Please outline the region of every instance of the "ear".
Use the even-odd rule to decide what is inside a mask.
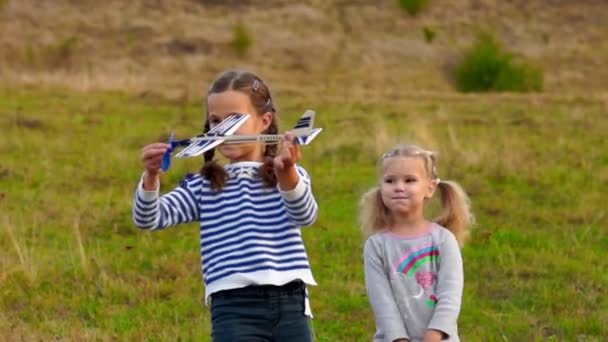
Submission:
[[[262,115],[262,126],[264,132],[270,125],[272,123],[273,115],[271,112],[267,112]]]
[[[425,196],[425,198],[429,199],[433,197],[435,191],[436,191],[438,183],[437,182],[435,179],[431,179],[428,183],[427,190]]]

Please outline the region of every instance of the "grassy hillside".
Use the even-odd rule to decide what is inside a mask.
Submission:
[[[545,88],[547,92],[605,93],[608,88],[608,72],[602,63],[608,58],[608,3],[602,0],[566,1],[552,0],[518,1],[470,0],[431,1],[428,10],[413,18],[400,9],[393,0],[367,1],[321,0],[289,1],[285,0],[255,1],[180,0],[90,1],[57,0],[52,2],[4,0],[0,4],[0,81],[11,84],[52,84],[76,90],[108,89],[144,93],[159,93],[171,98],[187,97],[198,100],[207,81],[221,70],[234,65],[255,69],[272,80],[275,89],[291,93],[308,94],[312,100],[328,93],[343,100],[351,95],[383,96],[408,92],[449,92],[452,88],[446,78],[445,69],[456,61],[480,31],[494,32],[505,47],[545,68]],[[231,49],[232,31],[240,22],[250,34],[252,45],[246,56],[240,56]],[[426,43],[423,36],[424,27],[436,32],[433,43]]]
[[[469,244],[463,250],[465,265],[465,294],[460,322],[462,341],[603,341],[608,334],[608,263],[604,256],[608,246],[608,215],[605,204],[608,187],[608,70],[602,64],[608,57],[608,7],[604,1],[510,1],[476,0],[432,1],[429,9],[414,19],[398,9],[394,1],[268,1],[154,0],[120,1],[58,0],[53,2],[0,0],[0,298],[0,340],[208,340],[210,326],[199,271],[198,234],[195,224],[153,233],[137,230],[130,221],[132,191],[142,171],[138,153],[144,144],[165,139],[171,130],[183,138],[198,133],[203,121],[201,104],[207,84],[219,70],[234,67],[252,68],[268,80],[280,107],[282,129],[288,129],[306,108],[315,109],[323,132],[303,153],[303,165],[310,171],[320,210],[319,220],[303,232],[318,286],[311,291],[315,333],[319,341],[368,341],[375,327],[362,282],[362,240],[355,221],[358,197],[376,181],[375,159],[395,142],[414,142],[439,152],[439,177],[459,181],[470,194],[478,223]],[[532,94],[457,94],[444,73],[481,30],[494,32],[505,47],[544,67],[545,92]],[[200,159],[178,160],[163,179],[163,191],[173,188],[185,173],[197,171]],[[241,57],[230,46],[232,28],[242,22],[252,37],[252,48]],[[433,28],[437,36],[431,44],[424,42],[423,27]]]

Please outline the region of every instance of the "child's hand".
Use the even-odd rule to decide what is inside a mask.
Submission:
[[[291,167],[298,162],[301,156],[299,145],[294,143],[294,135],[290,132],[286,132],[284,136],[281,141],[282,145],[280,154],[274,159],[274,165],[276,170],[280,172],[285,170]]]
[[[169,149],[169,145],[165,143],[154,143],[146,146],[142,149],[141,157],[146,173],[144,177],[144,189],[148,190],[152,190],[156,188],[157,178],[161,171],[162,155]]]
[[[443,336],[441,332],[437,330],[429,329],[430,330],[426,330],[424,337],[424,342],[439,342],[441,341]]]

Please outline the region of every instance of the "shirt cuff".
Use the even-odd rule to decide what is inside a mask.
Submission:
[[[405,339],[409,340],[410,338],[408,334],[403,330],[404,331],[399,331],[402,329],[397,329],[399,330],[392,331],[385,333],[385,340],[389,341],[393,341],[399,339]]]
[[[143,187],[143,179],[145,175],[145,171],[141,177],[137,188],[137,192],[140,199],[147,202],[152,201],[158,198],[159,196],[159,183],[157,180],[156,186],[154,190],[145,190]]]
[[[299,177],[298,181],[296,185],[292,190],[284,191],[279,188],[279,190],[281,194],[284,199],[291,202],[295,201],[299,199],[305,194],[306,190],[306,185],[303,180],[301,175],[299,175]]]

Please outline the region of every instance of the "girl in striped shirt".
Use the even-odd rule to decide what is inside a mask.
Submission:
[[[213,341],[311,341],[309,322],[311,316],[306,289],[306,285],[316,285],[311,270],[299,228],[315,223],[317,213],[317,205],[311,190],[311,181],[306,171],[296,164],[300,158],[300,151],[291,134],[287,131],[279,152],[276,145],[264,145],[260,142],[241,144],[221,144],[217,149],[229,162],[222,167],[214,159],[214,149],[204,154],[205,162],[199,174],[188,175],[172,192],[159,196],[159,184],[162,156],[170,146],[163,143],[154,143],[143,147],[142,155],[145,171],[136,190],[133,209],[134,222],[140,228],[153,230],[193,221],[200,221],[200,237],[201,267],[205,290],[205,302],[211,306],[212,333]],[[252,73],[240,71],[223,72],[211,85],[206,98],[207,112],[204,128],[206,133],[231,113],[245,113],[251,116],[235,133],[246,135],[278,133],[277,116],[270,92],[264,81]]]

